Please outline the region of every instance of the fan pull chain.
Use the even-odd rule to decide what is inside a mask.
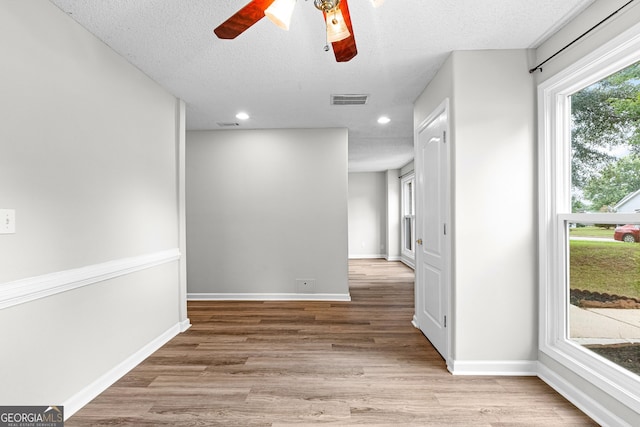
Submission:
[[[328,31],[328,24],[325,23],[325,45],[323,49],[326,52],[330,51],[329,50]]]

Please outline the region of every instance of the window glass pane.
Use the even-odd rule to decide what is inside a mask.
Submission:
[[[572,212],[640,212],[640,194],[634,195],[640,188],[640,61],[571,95],[571,154],[572,158],[571,175]]]
[[[409,204],[408,210],[405,214],[414,215],[414,199],[413,184],[413,180],[412,180],[407,183],[407,191],[408,193],[407,200]]]
[[[602,224],[573,224],[569,231],[569,305],[568,309],[569,327],[568,335],[571,340],[634,373],[640,375],[640,226],[636,224],[618,224],[611,222]],[[571,212],[640,213],[640,61],[571,95]]]
[[[413,251],[413,219],[410,215],[404,218],[404,241],[406,250]]]
[[[413,257],[414,247],[414,241],[415,219],[414,215],[415,203],[415,194],[414,190],[415,184],[415,180],[413,176],[405,178],[402,182],[402,199],[401,203],[402,209],[402,226],[401,243],[403,252],[405,256]]]
[[[570,228],[569,259],[570,304],[569,309],[569,339],[640,376],[640,224],[630,224],[617,227],[613,224],[579,224]]]

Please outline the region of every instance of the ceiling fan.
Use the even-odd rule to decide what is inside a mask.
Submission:
[[[214,32],[220,39],[234,39],[260,20],[265,16],[281,28],[288,30],[296,0],[253,0],[217,27]],[[324,50],[329,50],[328,44],[331,43],[334,53],[337,62],[347,62],[358,54],[348,7],[347,0],[313,0],[315,7],[322,11],[327,30],[327,43]],[[384,0],[371,0],[374,6],[378,7]]]

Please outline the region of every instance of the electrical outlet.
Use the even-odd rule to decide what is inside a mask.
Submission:
[[[296,284],[297,292],[300,293],[314,293],[315,291],[315,286],[316,280],[314,279],[296,279]]]
[[[15,209],[0,209],[0,234],[15,234]]]

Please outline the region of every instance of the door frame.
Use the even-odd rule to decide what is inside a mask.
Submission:
[[[444,252],[446,259],[445,263],[446,287],[443,294],[446,299],[445,305],[448,316],[445,330],[446,344],[446,353],[444,357],[448,371],[453,372],[452,339],[455,320],[452,301],[453,265],[452,252],[454,229],[452,222],[452,183],[451,145],[453,141],[450,129],[451,120],[450,115],[450,98],[446,98],[415,128],[414,139],[414,157],[417,161],[419,146],[419,134],[444,113],[447,121],[444,126],[446,134],[445,139],[445,154],[447,165],[446,179],[444,180],[445,204],[446,209],[444,217],[447,228]],[[412,323],[418,329],[417,317],[418,303],[417,296],[414,300],[414,315]],[[416,201],[416,214],[415,221],[417,225],[421,219],[422,212],[418,210]],[[417,178],[421,172],[418,168],[424,166],[415,161],[415,173]],[[416,249],[415,265],[417,270],[419,265],[418,254]],[[416,178],[416,193],[422,191]],[[418,285],[417,280],[413,290],[416,294]],[[416,231],[416,238],[419,238]]]

